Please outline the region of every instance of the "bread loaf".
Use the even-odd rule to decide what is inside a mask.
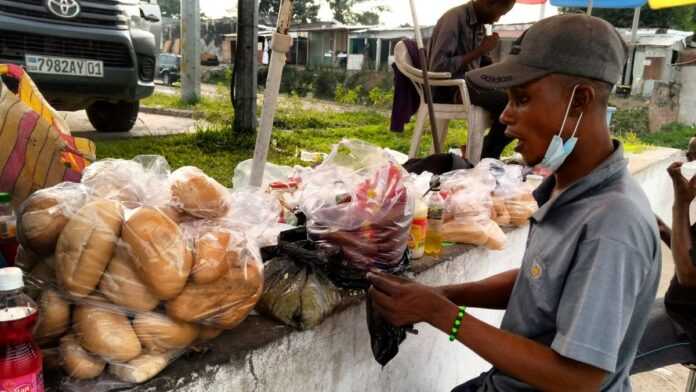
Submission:
[[[55,291],[51,289],[44,289],[39,302],[40,316],[40,320],[34,335],[38,344],[42,345],[60,337],[68,330],[70,322],[70,305]]]
[[[500,197],[493,197],[493,206],[495,213],[494,221],[498,224],[504,226],[509,225],[511,221],[510,213],[508,211],[505,204],[505,200]]]
[[[484,245],[489,249],[494,250],[500,250],[504,249],[506,240],[505,234],[499,226],[495,222],[489,221],[485,226],[485,231],[488,238]]]
[[[190,282],[179,296],[167,303],[167,313],[172,317],[179,320],[191,322],[199,322],[203,321],[212,326],[225,329],[233,328],[243,320],[253,308],[258,301],[263,289],[262,265],[258,260],[245,255],[233,265],[223,277],[210,284],[198,284],[194,282]]]
[[[109,361],[126,362],[140,355],[142,348],[141,344],[127,317],[121,312],[105,303],[97,305],[91,302],[77,306],[74,315],[74,328],[81,345],[90,352],[99,356]],[[97,297],[97,301],[102,300]]]
[[[184,322],[172,320],[168,316],[152,313],[142,313],[137,315],[133,322],[133,326],[142,344],[149,352],[162,353],[172,350],[185,348],[195,341],[199,333],[199,326]]]
[[[70,334],[61,338],[59,349],[62,361],[62,366],[69,377],[80,379],[92,379],[98,377],[104,370],[106,363],[103,359],[89,353],[80,345],[74,335]]]
[[[30,277],[29,283],[25,287],[26,294],[36,301],[40,298],[44,288],[56,283],[56,273],[54,268],[49,264],[45,262],[40,262],[34,266],[29,275]]]
[[[467,221],[452,221],[444,223],[442,227],[442,237],[444,241],[453,242],[462,244],[483,245],[488,241],[488,236],[483,226],[474,219]]]
[[[76,184],[62,184],[55,187],[37,191],[28,198],[21,206],[17,218],[17,237],[22,246],[40,256],[47,256],[54,253],[58,238],[72,215],[78,211],[86,202],[87,196],[85,189]]]
[[[126,363],[114,363],[109,366],[109,372],[121,381],[138,384],[148,381],[164,370],[170,361],[174,359],[176,353],[165,353],[161,354],[151,353],[146,353]]]
[[[186,283],[192,269],[191,260],[186,254],[186,245],[178,225],[158,209],[147,207],[141,207],[135,211],[124,224],[122,238],[130,247],[133,256],[132,261],[134,266],[150,289],[159,299],[165,300],[173,298],[180,294]]]
[[[209,341],[215,338],[220,335],[223,331],[222,329],[208,326],[203,324],[200,328],[199,334],[196,342],[204,342]]]
[[[83,172],[81,183],[90,188],[95,197],[118,201],[129,208],[135,208],[139,206],[145,198],[145,185],[143,181],[146,177],[144,169],[140,163],[134,161],[118,159],[105,159],[91,164]]]
[[[56,248],[56,270],[58,283],[72,295],[78,298],[82,298],[90,294],[97,286],[112,256],[117,239],[120,234],[123,217],[122,208],[118,202],[100,199],[87,204],[68,222],[60,236]]]
[[[171,176],[172,180],[171,189],[172,195],[172,199],[176,206],[180,208],[190,215],[202,218],[214,219],[222,217],[226,215],[229,209],[229,202],[227,196],[227,190],[219,183],[215,180],[207,176],[204,172],[197,168],[189,166],[177,169]]]
[[[106,271],[101,280],[99,288],[100,292],[104,295],[112,302],[133,311],[150,311],[157,307],[159,300],[139,276],[132,263],[128,247],[123,241],[120,241]]]
[[[538,207],[536,202],[532,195],[527,193],[523,193],[516,197],[506,200],[506,205],[511,217],[511,224],[518,226],[522,226],[528,223],[529,218],[534,214]]]
[[[211,283],[223,276],[230,269],[230,262],[235,263],[234,259],[228,260],[236,257],[236,253],[229,249],[231,240],[232,233],[228,230],[221,228],[218,228],[205,231],[197,238],[196,245],[195,260],[192,273],[194,283],[203,284]]]

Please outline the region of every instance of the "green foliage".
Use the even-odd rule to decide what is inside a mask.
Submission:
[[[380,88],[376,87],[369,91],[369,100],[371,104],[377,107],[382,108],[390,108],[392,104],[394,97],[394,90],[384,90]]]
[[[308,23],[317,21],[320,5],[316,4],[315,0],[293,0],[293,23]],[[280,0],[259,0],[259,17],[263,20],[272,25],[276,24],[278,13],[280,6]]]
[[[342,104],[355,105],[359,103],[362,90],[362,86],[359,86],[353,89],[348,88],[341,85],[337,85],[335,93],[335,101]]]
[[[643,142],[654,145],[675,148],[685,150],[687,149],[690,138],[696,136],[696,127],[678,123],[673,123],[665,126],[658,132],[650,134],[642,135],[640,137]]]
[[[313,83],[313,95],[315,98],[328,99],[334,98],[337,85],[345,78],[345,73],[341,71],[337,71],[332,69],[320,69],[316,75],[316,77]]]
[[[159,4],[162,14],[165,16],[171,17],[180,15],[180,10],[181,0],[159,0]]]
[[[621,135],[630,133],[641,134],[647,133],[649,131],[648,120],[648,110],[645,106],[640,108],[617,110],[612,117],[611,128],[614,134]]]

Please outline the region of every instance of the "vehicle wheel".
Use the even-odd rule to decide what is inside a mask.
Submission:
[[[167,86],[171,86],[172,84],[172,82],[170,74],[167,72],[163,74],[163,83]]]
[[[97,131],[102,132],[127,132],[131,130],[135,124],[139,113],[139,101],[131,102],[124,102],[112,103],[104,101],[98,101],[87,107],[87,114],[90,121]]]

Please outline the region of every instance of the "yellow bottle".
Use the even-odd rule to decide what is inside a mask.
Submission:
[[[411,227],[409,241],[408,245],[411,252],[411,258],[415,260],[423,257],[425,250],[425,242],[427,230],[428,212],[427,204],[422,199],[418,198],[415,205],[415,211]]]
[[[442,230],[444,210],[444,201],[440,194],[440,189],[439,187],[433,188],[428,204],[428,223],[425,244],[425,253],[430,256],[440,256],[442,249]]]

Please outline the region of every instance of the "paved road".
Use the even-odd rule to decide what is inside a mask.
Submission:
[[[127,133],[102,133],[96,132],[88,119],[85,111],[78,111],[76,112],[62,112],[66,117],[72,133],[74,136],[85,137],[94,140],[102,140],[148,136],[158,136],[182,133],[190,133],[195,132],[195,122],[193,119],[160,115],[144,113],[140,113],[136,125],[132,131]]]

